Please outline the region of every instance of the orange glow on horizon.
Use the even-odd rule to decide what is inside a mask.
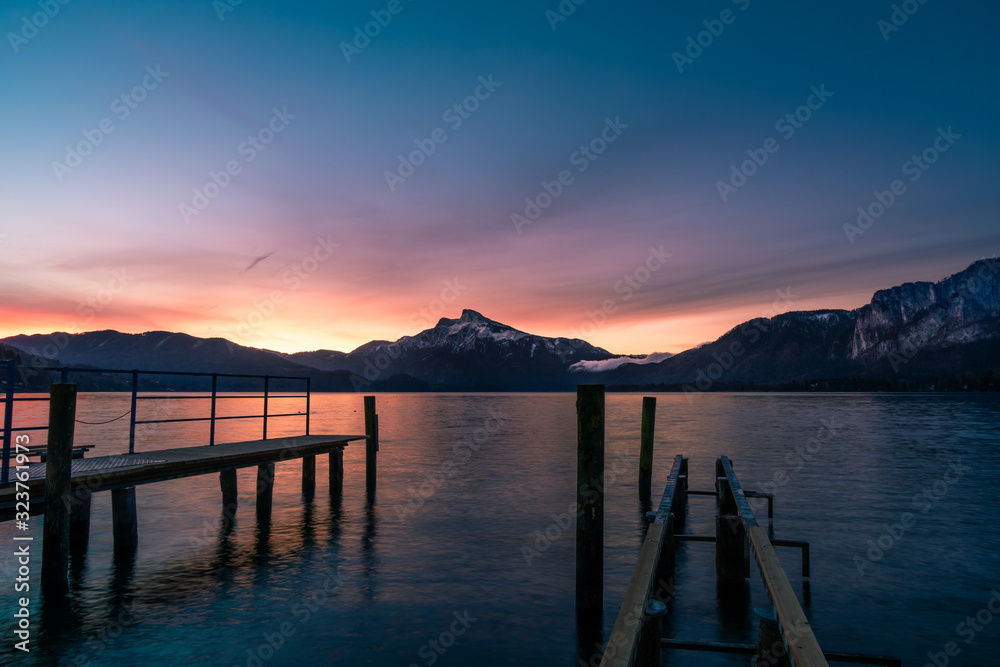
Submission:
[[[442,317],[459,318],[463,307],[473,308],[485,316],[525,332],[548,337],[579,338],[616,354],[677,353],[715,339],[747,320],[794,310],[855,307],[864,302],[840,303],[841,299],[792,300],[717,308],[692,308],[676,314],[639,316],[622,313],[612,314],[598,325],[583,312],[575,316],[541,316],[537,313],[521,314],[508,305],[494,310],[475,304],[453,304],[442,310],[424,312],[401,306],[377,308],[371,303],[360,304],[353,299],[335,306],[330,299],[285,299],[278,304],[267,298],[258,298],[248,307],[216,307],[197,313],[169,307],[142,309],[109,308],[95,317],[47,311],[42,307],[0,308],[0,338],[17,335],[65,331],[72,333],[110,329],[130,334],[159,330],[178,332],[204,338],[223,337],[242,345],[287,353],[325,349],[348,352],[372,340],[395,340],[431,328]]]

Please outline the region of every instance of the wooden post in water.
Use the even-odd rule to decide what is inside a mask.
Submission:
[[[721,458],[716,460],[716,480],[717,504],[720,515],[724,515],[737,514],[739,511],[738,506],[724,469]]]
[[[576,605],[578,613],[601,615],[603,608],[604,489],[605,417],[605,385],[579,385],[577,389],[578,447],[576,547]]]
[[[115,557],[131,557],[137,549],[138,543],[137,516],[135,486],[112,490],[113,549]]]
[[[759,619],[758,630],[757,664],[761,666],[791,667],[778,624],[776,611],[773,606],[758,607],[754,610]]]
[[[74,434],[77,387],[72,384],[51,384],[50,390],[49,423],[46,468],[45,493],[45,510],[43,526],[42,567],[42,587],[47,594],[62,595],[68,594],[68,578],[67,574],[70,538],[71,476],[71,465]]]
[[[316,459],[315,455],[308,455],[303,457],[302,462],[302,493],[305,498],[310,499],[314,496],[315,492],[316,478]]]
[[[84,494],[73,496],[71,500],[70,521],[70,550],[74,553],[86,552],[89,541],[89,535],[91,516],[92,497],[90,491]]]
[[[375,396],[364,396],[364,401],[366,444],[366,488],[368,495],[373,494],[376,488],[377,474],[376,468],[378,445],[377,418]]]
[[[271,517],[273,490],[275,473],[275,464],[271,462],[258,465],[257,482],[256,513],[258,521],[267,520]]]
[[[637,657],[635,664],[644,667],[659,667],[661,654],[662,618],[667,612],[667,606],[662,602],[651,598],[647,603],[644,612]]]
[[[344,468],[343,454],[344,455],[343,449],[337,449],[329,452],[329,477],[330,495],[331,499],[336,499],[339,503],[343,490]]]
[[[661,550],[657,561],[656,576],[657,584],[653,588],[663,590],[655,590],[654,595],[660,600],[665,603],[673,599],[676,564],[675,536],[676,532],[675,515],[671,512],[664,523],[664,532]],[[665,582],[667,586],[662,586],[659,582]]]
[[[648,505],[651,493],[651,481],[653,462],[655,417],[656,407],[656,397],[643,397],[642,406],[639,466],[639,477],[638,481],[640,497],[644,505]]]
[[[232,526],[237,512],[238,504],[238,496],[237,473],[236,468],[231,468],[220,471],[220,486],[222,494],[223,518],[227,532]]]
[[[730,515],[721,515],[716,517],[716,563],[717,583],[727,585],[744,583],[748,568],[748,562],[745,558],[746,544],[745,530],[740,516]]]
[[[674,525],[677,532],[682,532],[686,522],[687,505],[689,484],[688,483],[688,458],[682,458],[678,478],[678,484],[676,492],[676,497],[677,509],[674,513]]]

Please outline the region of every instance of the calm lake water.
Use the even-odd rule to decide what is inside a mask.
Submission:
[[[574,533],[554,520],[575,501],[575,396],[570,394],[378,395],[381,443],[377,498],[365,503],[363,444],[347,447],[343,501],[333,508],[326,494],[326,456],[318,459],[316,499],[306,503],[300,495],[300,462],[278,463],[271,531],[261,534],[254,520],[255,468],[239,471],[240,507],[234,530],[221,532],[219,477],[210,475],[137,487],[140,546],[133,566],[112,565],[109,492],[95,495],[89,552],[72,570],[72,607],[64,617],[43,610],[37,587],[41,559],[32,561],[32,653],[13,650],[14,525],[0,524],[3,629],[0,662],[21,665],[481,665],[578,665],[574,604]],[[918,667],[953,641],[959,650],[948,665],[1000,665],[1000,621],[987,606],[1000,586],[1000,532],[993,518],[1000,461],[1000,396],[862,394],[709,394],[694,396],[658,395],[653,498],[661,494],[674,454],[689,456],[691,489],[712,489],[715,457],[728,454],[745,488],[775,490],[774,537],[811,542],[812,588],[803,589],[797,550],[777,549],[824,649],[895,655]],[[646,528],[636,489],[641,395],[607,395],[607,469],[606,524],[604,638],[611,630]],[[756,630],[752,616],[718,608],[711,543],[680,546],[677,593],[664,628],[676,638],[753,642]],[[320,394],[313,397],[312,433],[364,433],[360,395]],[[136,451],[207,443],[207,425],[139,427]],[[126,451],[128,419],[103,426],[77,425],[77,442],[96,445],[90,456]],[[101,421],[128,411],[128,395],[90,394],[79,397],[78,420]],[[139,417],[203,415],[206,402],[145,401]],[[691,497],[687,532],[712,533],[714,499]],[[669,657],[672,665],[750,664],[745,657],[676,652]],[[260,420],[220,424],[219,442],[259,438]],[[16,425],[44,423],[44,404],[22,404]],[[272,435],[301,433],[300,417],[271,422]],[[551,545],[528,558],[525,554],[548,529]],[[767,600],[754,572],[751,606]],[[234,400],[230,409],[256,412],[260,404]],[[30,523],[40,557],[41,515]],[[767,523],[764,501],[754,501],[762,525]],[[472,452],[465,443],[478,432],[481,444]],[[290,399],[273,412],[300,410]]]

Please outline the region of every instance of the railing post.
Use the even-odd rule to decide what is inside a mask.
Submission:
[[[306,412],[305,435],[310,435],[310,420],[311,398],[311,377],[306,377]]]
[[[264,380],[264,398],[263,421],[263,432],[262,439],[266,440],[267,438],[268,403],[269,395],[269,376],[265,375]]]
[[[136,417],[137,397],[138,379],[139,371],[134,369],[132,373],[131,415],[130,424],[129,449],[130,454],[134,453],[134,452]]]
[[[651,494],[651,479],[653,463],[655,416],[656,408],[656,397],[643,397],[642,406],[639,469],[639,479],[638,479],[640,498],[644,504],[648,504]]]
[[[45,489],[45,512],[43,524],[42,583],[44,591],[57,595],[65,595],[68,591],[67,569],[68,565],[70,534],[71,480],[72,451],[74,435],[77,389],[73,384],[52,384],[50,390],[49,421]]]
[[[376,466],[377,462],[378,440],[377,428],[376,403],[376,396],[364,396],[364,401],[366,444],[366,488],[368,494],[373,494],[376,488],[377,474]]]
[[[603,609],[604,490],[605,418],[605,385],[579,385],[577,389],[578,445],[576,546],[576,606],[578,614],[599,615]]]
[[[210,429],[210,446],[214,446],[216,421],[217,397],[217,381],[218,377],[216,373],[212,373],[211,392],[211,406]]]
[[[14,392],[14,386],[16,382],[16,362],[13,360],[7,360],[8,370],[7,375],[4,414],[3,437],[2,466],[2,475],[0,475],[0,482],[5,483],[9,483],[9,473],[12,439],[12,427]]]

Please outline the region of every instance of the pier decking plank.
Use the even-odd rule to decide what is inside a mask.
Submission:
[[[343,448],[353,441],[365,440],[365,435],[307,435],[189,447],[184,447],[74,460],[70,486],[74,494],[111,490],[172,479],[218,472],[226,469],[247,467],[326,453]],[[45,472],[43,464],[30,464],[27,484],[32,504],[41,503],[44,497]],[[15,482],[0,486],[0,510],[11,508],[15,505]],[[0,520],[9,519],[4,512]]]

